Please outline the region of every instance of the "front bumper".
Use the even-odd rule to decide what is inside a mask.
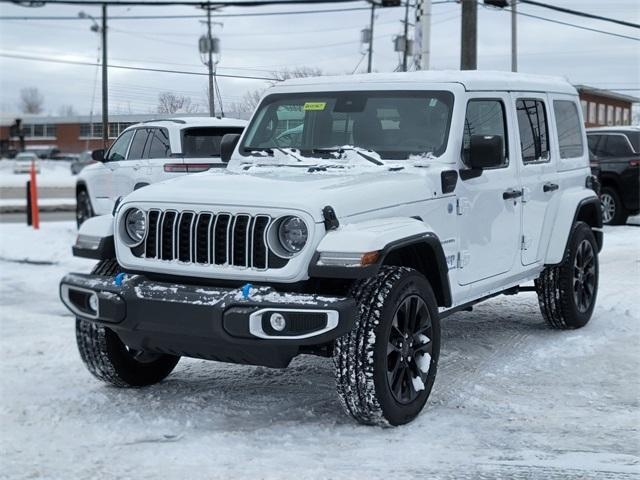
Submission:
[[[114,331],[127,346],[132,349],[230,362],[278,367],[285,367],[299,352],[301,347],[325,344],[348,332],[353,326],[356,309],[353,298],[323,296],[298,293],[279,293],[268,287],[236,289],[156,282],[139,275],[128,275],[120,278],[81,274],[68,274],[60,282],[60,295],[65,306],[75,315],[85,320],[107,326]],[[275,331],[269,320],[273,313],[279,313],[287,319],[284,331]]]

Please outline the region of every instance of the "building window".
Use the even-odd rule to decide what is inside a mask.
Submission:
[[[583,117],[585,120],[588,118],[588,102],[585,100],[581,100],[581,105],[582,109]]]
[[[23,124],[23,133],[26,138],[42,138],[55,137],[55,124]]]
[[[597,118],[596,116],[597,112],[597,104],[594,102],[589,102],[589,108],[588,123],[592,124],[596,124]]]
[[[614,121],[614,108],[612,105],[608,105],[607,108],[607,115],[606,124],[609,125],[613,125]]]
[[[630,118],[629,113],[630,113],[628,108],[624,108],[623,111],[623,119],[622,121],[623,125],[629,125],[630,123]]]
[[[603,104],[598,104],[598,112],[597,123],[600,125],[604,125],[606,124],[606,120],[605,116],[606,112],[606,106]]]
[[[621,125],[622,123],[622,108],[620,107],[616,107],[615,112],[615,125]]]

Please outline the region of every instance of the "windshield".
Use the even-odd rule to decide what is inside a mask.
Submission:
[[[220,148],[222,137],[226,134],[239,134],[244,130],[240,127],[198,127],[184,129],[182,133],[182,151],[184,156],[190,158],[220,157]]]
[[[249,155],[255,151],[271,151],[279,149],[295,149],[305,156],[317,156],[346,147],[354,147],[374,151],[381,159],[402,160],[414,155],[441,155],[446,148],[453,104],[453,93],[443,91],[388,91],[382,92],[353,91],[345,92],[279,94],[268,96],[260,106],[240,148],[240,154]]]

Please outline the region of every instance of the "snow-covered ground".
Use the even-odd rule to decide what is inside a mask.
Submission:
[[[38,186],[45,187],[58,187],[62,188],[75,186],[76,177],[71,174],[69,161],[57,160],[40,160],[41,172],[37,177]],[[0,187],[24,187],[29,179],[29,174],[13,174],[14,160],[0,160]]]
[[[57,299],[57,281],[67,271],[88,271],[93,263],[69,255],[75,229],[71,223],[44,223],[39,233],[20,225],[0,224],[0,477],[67,479],[155,478],[172,479],[300,478],[567,479],[600,479],[639,478],[640,469],[640,227],[607,228],[601,260],[601,287],[595,316],[583,330],[565,332],[551,331],[544,326],[534,294],[497,298],[445,320],[439,372],[429,406],[414,423],[394,430],[358,426],[342,414],[335,394],[331,363],[324,358],[298,358],[288,370],[276,370],[183,359],[173,374],[161,385],[139,390],[121,390],[101,385],[86,372],[75,349],[74,320]]]

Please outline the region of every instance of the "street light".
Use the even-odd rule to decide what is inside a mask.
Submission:
[[[108,126],[108,92],[107,61],[107,28],[106,24],[107,20],[107,9],[106,4],[102,4],[102,26],[100,26],[95,18],[91,15],[83,11],[78,12],[78,17],[82,19],[89,19],[92,23],[90,30],[93,32],[101,34],[102,62],[102,132],[103,148],[107,148],[109,135]],[[89,122],[92,124],[92,117]]]

